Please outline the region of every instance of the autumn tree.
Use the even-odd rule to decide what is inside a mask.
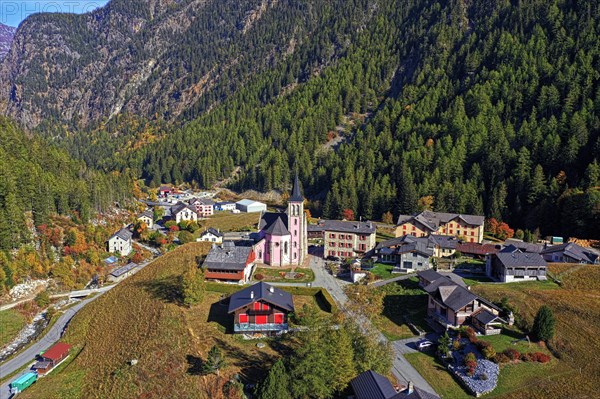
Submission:
[[[180,278],[180,287],[183,304],[189,307],[201,303],[204,298],[205,291],[204,272],[195,265],[191,265],[188,269]]]
[[[343,219],[350,221],[352,221],[355,219],[355,215],[353,210],[351,209],[345,209],[342,211],[342,215]]]

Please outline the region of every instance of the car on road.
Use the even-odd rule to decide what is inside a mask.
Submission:
[[[422,340],[417,343],[417,349],[422,352],[434,349],[435,348],[435,344],[432,342],[428,340]]]

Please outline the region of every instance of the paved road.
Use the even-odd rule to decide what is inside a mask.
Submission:
[[[414,276],[416,276],[416,273],[412,273],[408,274],[405,274],[400,276],[385,280],[378,281],[371,284],[369,285],[373,287],[378,287],[386,285],[390,283],[408,279]]]
[[[97,290],[88,290],[99,294],[91,298],[85,299],[68,309],[63,314],[43,337],[11,359],[0,365],[0,379],[33,363],[37,354],[49,348],[61,338],[69,323],[76,313],[86,305],[99,297],[106,292],[118,285],[117,283]],[[7,399],[10,397],[9,382],[17,378],[19,374],[0,386],[0,399]],[[153,261],[151,260],[140,265],[137,269],[136,273]]]
[[[361,314],[357,314],[347,309],[344,305],[348,302],[348,298],[339,284],[350,284],[335,278],[325,270],[322,258],[315,256],[310,256],[310,266],[313,270],[315,274],[315,279],[313,286],[323,287],[327,289],[340,307],[343,310],[355,320],[364,332],[372,334],[374,331],[382,342],[389,342],[385,336],[374,326],[368,318]],[[391,343],[395,353],[395,357],[393,364],[392,372],[399,382],[407,385],[409,381],[414,383],[414,385],[428,392],[437,394],[431,386],[405,358],[402,354],[407,353],[405,348],[407,343],[398,340],[398,343]],[[415,340],[423,339],[416,336]]]

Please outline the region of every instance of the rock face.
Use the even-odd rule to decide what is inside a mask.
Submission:
[[[58,14],[38,14],[30,16],[20,26],[14,38],[11,50],[0,67],[0,110],[31,129],[46,119],[82,127],[125,113],[167,120],[177,118],[184,114],[190,119],[238,88],[253,75],[269,67],[294,50],[298,43],[309,39],[310,33],[319,27],[314,22],[320,15],[321,2],[306,2],[267,0],[250,0],[242,2],[235,0],[113,0],[104,7],[84,15]]]
[[[10,48],[16,30],[17,29],[0,23],[0,62],[4,59]]]

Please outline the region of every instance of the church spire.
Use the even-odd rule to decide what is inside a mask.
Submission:
[[[298,175],[297,171],[296,173],[293,188],[291,196],[288,201],[295,202],[303,202],[304,198],[301,192],[300,187]]]

